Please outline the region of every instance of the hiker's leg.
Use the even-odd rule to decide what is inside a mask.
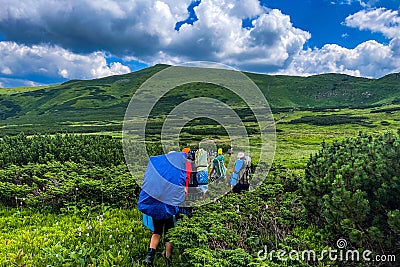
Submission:
[[[157,249],[158,246],[162,235],[163,233],[164,224],[164,220],[156,220],[153,218],[154,231],[152,234],[152,236],[150,242],[150,248]]]
[[[168,258],[170,258],[172,253],[172,245],[169,241],[168,234],[169,230],[174,227],[174,219],[171,217],[170,219],[166,220],[165,225],[165,235],[166,233],[165,240],[166,251],[165,256]]]
[[[165,262],[166,266],[172,266],[172,244],[168,241],[167,240],[165,244],[166,248],[165,257]]]
[[[161,237],[163,228],[163,224],[162,221],[156,220],[153,218],[154,231],[152,234],[148,251],[144,260],[147,265],[152,266],[155,256],[157,247],[158,247]]]
[[[159,234],[153,233],[150,241],[150,248],[155,249],[157,249],[158,245],[160,241],[161,237]]]
[[[172,253],[172,245],[168,240],[165,244],[166,248],[166,254],[165,254],[167,258],[171,258],[170,257]]]

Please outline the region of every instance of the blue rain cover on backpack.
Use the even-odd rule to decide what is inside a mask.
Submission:
[[[138,209],[143,213],[148,215],[157,220],[170,218],[178,212],[178,205],[184,201],[186,174],[186,154],[182,152],[173,152],[168,154],[157,156],[151,156],[149,160],[142,185],[142,189],[139,196],[138,205]]]
[[[237,184],[239,177],[239,173],[242,168],[244,164],[244,160],[237,159],[235,163],[234,170],[234,171],[231,176],[230,183],[230,185],[235,186]]]

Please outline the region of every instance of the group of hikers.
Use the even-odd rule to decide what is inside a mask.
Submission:
[[[197,149],[184,148],[181,152],[172,151],[167,154],[150,157],[149,162],[146,169],[138,202],[138,209],[143,213],[143,222],[152,232],[149,248],[144,261],[146,265],[153,266],[156,250],[160,242],[162,235],[165,234],[165,258],[167,265],[171,265],[171,260],[172,246],[168,239],[168,231],[175,226],[177,214],[181,213],[191,216],[192,207],[181,206],[186,201],[192,197],[196,197],[205,198],[209,189],[209,183],[216,183],[223,182],[229,183],[232,192],[238,193],[244,190],[249,190],[251,169],[251,158],[243,152],[239,152],[231,173],[227,174],[227,170],[223,153],[222,148],[219,148],[217,155],[201,148]],[[227,153],[232,155],[232,148],[230,148]]]

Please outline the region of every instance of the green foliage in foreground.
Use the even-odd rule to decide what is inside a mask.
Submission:
[[[107,136],[98,135],[94,136],[74,135],[65,135],[45,136],[37,135],[30,137],[21,134],[17,136],[4,138],[0,142],[0,197],[0,204],[13,207],[21,206],[52,210],[57,211],[96,208],[99,204],[121,207],[136,205],[136,198],[139,188],[124,164],[121,141]],[[138,172],[137,175],[144,175]]]
[[[17,266],[69,266],[73,267],[82,266],[138,266],[147,250],[149,239],[149,233],[142,225],[140,212],[134,209],[129,210],[123,209],[111,209],[94,213],[65,214],[58,215],[53,213],[34,211],[24,208],[13,209],[0,207],[0,263],[0,267]]]
[[[310,160],[306,169],[305,176],[302,186],[302,192],[310,219],[322,227],[326,227],[338,237],[345,238],[357,247],[368,248],[378,253],[400,252],[400,234],[399,230],[400,220],[400,138],[389,132],[383,135],[374,138],[370,135],[362,134],[355,138],[350,138],[340,141],[336,141],[331,145],[326,145],[314,156]]]
[[[102,204],[111,205],[115,207],[132,206],[136,204],[136,198],[139,188],[127,169],[125,165],[107,167],[95,166],[91,167],[79,163],[71,162],[50,162],[46,164],[37,164],[31,163],[21,167],[12,165],[4,169],[0,169],[0,204],[6,206],[16,207],[20,206],[44,209],[51,209],[55,211],[69,211],[77,209],[90,209]]]
[[[218,266],[222,267],[235,266],[280,266],[284,263],[274,255],[262,259],[265,255],[263,249],[267,247],[269,251],[283,249],[288,252],[294,249],[313,249],[320,252],[326,245],[329,238],[329,234],[310,225],[306,220],[305,212],[301,196],[298,190],[300,176],[282,169],[273,171],[266,180],[258,189],[251,193],[235,194],[231,193],[212,203],[195,210],[192,217],[182,220],[179,225],[170,231],[171,240],[181,256],[179,266]],[[300,259],[299,261],[293,261],[290,266],[310,266],[307,262]],[[328,258],[320,263],[329,264]]]

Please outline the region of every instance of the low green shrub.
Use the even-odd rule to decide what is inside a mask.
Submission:
[[[4,169],[0,169],[0,204],[5,206],[18,207],[49,208],[54,210],[58,210],[66,211],[72,209],[91,208],[101,205],[107,205],[117,207],[129,206],[136,205],[139,188],[135,180],[128,171],[125,165],[106,167],[95,166],[91,167],[78,163],[72,162],[50,162],[46,164],[30,164],[21,166],[12,165]]]
[[[400,194],[400,138],[389,132],[375,137],[361,133],[358,137],[333,142],[332,146],[324,143],[322,148],[316,155],[312,156],[307,166],[301,188],[310,221],[314,222],[321,227],[325,227],[338,238],[345,238],[353,246],[357,248],[369,249],[377,253],[384,254],[390,252],[400,252],[399,240],[400,236],[398,231]]]
[[[45,212],[34,211],[24,208],[8,208],[0,207],[0,249],[0,266],[75,266],[139,266],[147,250],[150,234],[142,225],[140,212],[134,209],[112,209],[102,212],[86,214],[57,214]]]

